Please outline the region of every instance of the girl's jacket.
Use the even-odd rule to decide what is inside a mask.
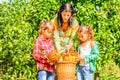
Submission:
[[[96,71],[96,60],[97,60],[99,55],[98,44],[96,41],[92,48],[90,54],[91,55],[86,55],[85,58],[86,63],[89,63],[90,65],[90,69],[92,72]],[[80,46],[78,46],[78,52],[80,55]],[[78,65],[77,64],[77,66],[78,66]]]

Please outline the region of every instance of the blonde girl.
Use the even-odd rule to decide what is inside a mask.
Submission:
[[[38,73],[38,80],[54,80],[54,72],[55,70],[54,65],[49,62],[46,56],[54,49],[54,46],[52,37],[52,33],[54,29],[54,28],[51,22],[49,21],[44,20],[42,21],[41,21],[39,30],[38,32],[38,36],[34,43],[34,45],[33,56],[36,61]]]
[[[96,69],[96,61],[98,57],[99,52],[98,49],[98,45],[96,41],[94,39],[94,35],[92,27],[86,26],[79,26],[77,33],[78,35],[79,43],[78,48],[79,58],[77,60],[79,61],[77,69],[77,76],[78,80],[92,80],[92,77],[93,73]]]

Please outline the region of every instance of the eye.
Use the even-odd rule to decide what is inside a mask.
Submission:
[[[63,14],[63,16],[66,16],[66,14]]]
[[[71,16],[69,14],[66,16]]]

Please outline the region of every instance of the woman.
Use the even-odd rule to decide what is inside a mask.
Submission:
[[[65,51],[69,51],[73,45],[74,40],[76,32],[77,32],[78,27],[78,23],[76,19],[75,20],[73,13],[74,15],[73,10],[73,8],[71,4],[67,3],[66,3],[62,5],[59,10],[57,15],[52,21],[52,22],[54,25],[55,29],[54,34],[54,38],[55,46],[58,52],[62,50]]]

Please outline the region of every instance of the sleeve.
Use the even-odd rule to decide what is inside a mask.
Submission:
[[[75,42],[74,44],[76,38],[76,34],[78,29],[79,24],[78,26],[78,21],[76,20],[74,20],[72,24],[72,26],[70,38],[68,45],[70,45],[71,49],[73,45],[74,47]]]
[[[80,46],[78,46],[78,51],[77,49],[79,55],[80,53]]]
[[[91,51],[91,53],[88,57],[88,55],[85,56],[85,61],[88,63],[92,61],[94,61],[98,59],[99,53],[98,47],[98,43],[96,42],[93,47]]]
[[[79,25],[77,20],[75,19],[72,24],[72,28],[71,37],[72,41],[74,41],[76,33],[77,33],[78,27]]]
[[[58,26],[57,21],[57,17],[56,17],[51,20],[51,21],[53,25],[55,30],[57,30]]]
[[[34,45],[33,54],[32,54],[35,60],[40,62],[43,63],[44,63],[46,59],[43,55],[41,51],[42,50],[41,47],[41,40],[40,42],[39,38],[37,38],[34,43]]]
[[[58,31],[54,31],[54,38],[55,46],[58,50],[58,47],[60,49],[61,48],[60,41],[59,32]]]
[[[53,34],[55,46],[57,49],[61,49],[60,40],[59,34],[57,21],[55,17],[51,22],[53,23],[55,29],[54,32],[54,36]]]

